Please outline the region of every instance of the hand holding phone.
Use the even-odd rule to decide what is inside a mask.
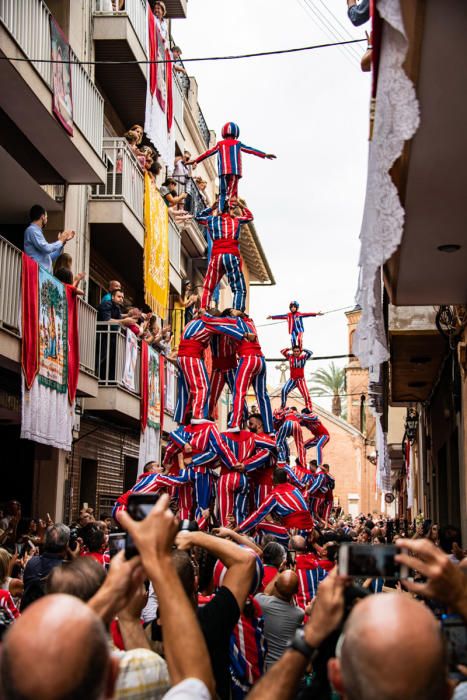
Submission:
[[[351,543],[344,543],[340,546],[338,568],[340,575],[354,577],[376,578],[380,577],[388,579],[407,579],[409,570],[407,564],[396,561],[395,557],[402,552],[401,548],[391,545],[384,544],[378,545]]]

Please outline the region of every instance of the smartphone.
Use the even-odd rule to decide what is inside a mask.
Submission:
[[[450,670],[456,672],[458,665],[462,665],[467,666],[467,628],[460,617],[456,615],[451,615],[443,614],[441,617],[441,625],[444,636],[446,640],[448,660]]]
[[[126,545],[127,533],[123,532],[110,533],[108,542],[109,546],[109,554],[112,559],[120,551],[126,549]]]
[[[353,543],[342,543],[339,550],[339,555],[338,570],[340,575],[354,577],[376,578],[381,577],[389,579],[403,579],[408,577],[408,567],[400,564],[395,561],[395,555],[404,550],[391,544],[383,544],[377,545]]]
[[[144,520],[159,499],[159,494],[131,494],[128,499],[127,510],[132,519],[139,521]],[[139,553],[129,533],[127,533],[125,549],[125,555],[128,560]]]

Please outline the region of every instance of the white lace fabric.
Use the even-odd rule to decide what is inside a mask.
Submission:
[[[403,66],[408,47],[399,0],[378,0],[377,8],[382,18],[383,23],[373,139],[370,145],[366,197],[360,237],[361,245],[359,262],[360,272],[356,300],[362,309],[362,316],[355,334],[354,351],[363,367],[378,365],[387,360],[389,356],[383,318],[381,268],[396,250],[402,240],[404,213],[396,188],[389,174],[393,165],[403,152],[404,142],[413,137],[419,125],[419,107],[413,84],[406,75]]]

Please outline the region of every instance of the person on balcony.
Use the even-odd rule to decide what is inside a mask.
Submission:
[[[173,178],[168,178],[163,184],[160,189],[160,192],[167,206],[171,208],[177,209],[181,203],[185,200],[187,196],[187,192],[182,192],[181,194],[177,194],[177,181]]]
[[[31,207],[30,214],[30,223],[24,233],[24,252],[50,273],[52,274],[53,270],[53,262],[62,254],[65,243],[75,237],[75,230],[66,230],[59,233],[56,241],[52,243],[48,243],[43,233],[48,221],[47,212],[42,206],[36,204]]]
[[[238,193],[238,181],[242,176],[242,160],[241,153],[245,153],[268,159],[275,159],[276,156],[245,145],[238,140],[240,132],[238,125],[232,122],[229,122],[222,127],[222,134],[223,140],[219,141],[216,145],[199,156],[189,163],[195,167],[200,162],[207,158],[212,156],[217,153],[218,159],[218,171],[220,192],[219,195],[219,211],[223,214],[231,199],[237,199]]]
[[[84,296],[84,291],[78,288],[79,284],[85,278],[85,273],[83,272],[75,276],[73,275],[72,266],[72,256],[66,253],[62,253],[55,262],[54,269],[54,276],[63,283],[75,287],[75,295]]]
[[[165,18],[167,13],[165,3],[160,0],[149,0],[150,6],[156,18],[160,32],[165,42],[168,37],[168,27],[167,22]]]
[[[361,0],[357,5],[357,0],[347,0],[348,10],[347,9],[348,16],[350,20],[354,26],[360,26],[370,20],[370,0]]]
[[[172,50],[173,60],[174,58],[173,64],[173,68],[176,73],[181,77],[182,81],[188,76],[187,72],[183,65],[181,58],[182,51],[180,47],[174,46]]]

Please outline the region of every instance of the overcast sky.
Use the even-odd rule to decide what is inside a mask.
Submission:
[[[286,312],[291,299],[298,299],[302,311],[325,311],[353,304],[357,283],[358,238],[364,201],[367,161],[370,79],[341,48],[333,47],[308,52],[251,59],[187,64],[188,73],[196,77],[199,87],[199,102],[209,127],[219,135],[223,123],[233,120],[240,125],[242,142],[278,155],[275,162],[246,156],[239,192],[247,201],[255,216],[255,224],[276,280],[276,287],[253,288],[250,311],[258,326],[265,323],[268,314]],[[364,28],[355,29],[347,19],[345,0],[188,0],[188,19],[173,21],[173,36],[182,49],[184,58],[245,53],[303,46],[333,41],[329,27],[347,38],[364,36]],[[305,345],[317,355],[347,353],[346,319],[342,311],[321,318],[305,320]],[[260,340],[266,356],[277,357],[280,349],[288,344],[287,325],[283,324],[260,328]],[[279,379],[273,365],[268,365],[270,385]],[[309,363],[310,370],[327,365],[327,361]],[[359,56],[365,48],[356,45]]]

